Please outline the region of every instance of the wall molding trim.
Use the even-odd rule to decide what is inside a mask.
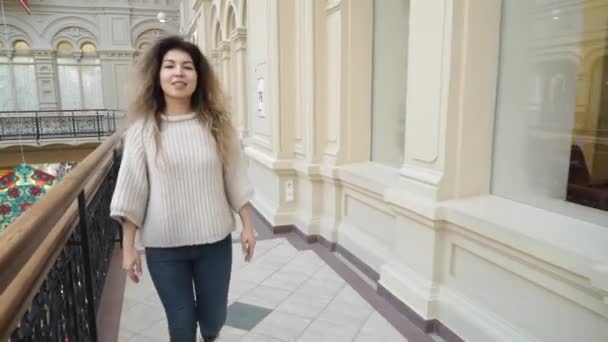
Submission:
[[[305,242],[308,244],[318,244],[329,251],[338,253],[353,265],[370,280],[374,282],[377,288],[376,293],[387,300],[399,313],[405,317],[426,334],[434,334],[440,337],[447,342],[465,342],[458,335],[437,319],[425,319],[419,315],[411,308],[385,288],[379,282],[380,274],[374,270],[339,243],[329,241],[324,237],[318,234],[307,235],[294,224],[276,225],[272,225],[260,211],[252,204],[254,215],[270,229],[275,234],[283,234],[294,233]]]

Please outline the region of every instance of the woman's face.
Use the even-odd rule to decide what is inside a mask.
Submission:
[[[160,71],[160,79],[161,87],[166,97],[177,99],[190,99],[196,88],[198,75],[191,57],[187,52],[180,50],[169,50],[163,58]]]

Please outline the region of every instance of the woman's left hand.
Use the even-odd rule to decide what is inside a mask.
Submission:
[[[254,233],[251,227],[244,226],[241,235],[241,239],[242,249],[244,256],[246,262],[250,262],[253,256],[255,246],[256,242]]]

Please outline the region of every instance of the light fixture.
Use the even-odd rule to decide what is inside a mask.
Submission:
[[[167,17],[165,13],[163,12],[159,12],[157,15],[157,20],[158,18],[159,22],[164,23],[167,21]]]

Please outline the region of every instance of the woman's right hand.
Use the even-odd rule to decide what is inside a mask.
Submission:
[[[139,254],[134,246],[128,247],[125,245],[123,248],[123,263],[122,267],[124,271],[126,271],[129,277],[133,282],[138,283],[140,277],[142,273],[141,264],[141,258]]]

